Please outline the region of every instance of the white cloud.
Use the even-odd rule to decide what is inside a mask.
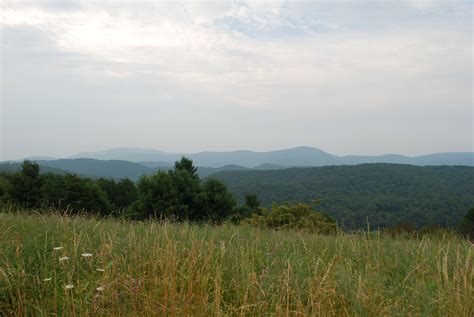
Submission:
[[[361,113],[376,115],[381,112],[410,114],[430,111],[435,116],[445,117],[447,113],[468,113],[472,86],[472,30],[466,24],[471,14],[463,13],[465,4],[443,4],[439,2],[409,0],[406,6],[398,2],[349,4],[321,2],[309,3],[263,2],[223,2],[209,3],[193,2],[175,3],[95,2],[83,1],[63,10],[59,2],[30,4],[21,2],[5,2],[1,24],[8,29],[31,28],[47,35],[52,44],[46,48],[52,54],[73,54],[81,57],[72,61],[58,58],[45,66],[66,76],[81,78],[86,82],[119,86],[126,82],[133,82],[149,88],[148,95],[154,97],[156,89],[159,102],[176,102],[180,98],[227,109],[245,108],[254,111],[267,111],[294,117],[296,126],[298,120],[346,118]],[[24,50],[33,56],[36,51],[25,45]],[[128,94],[139,99],[138,91],[130,90]]]

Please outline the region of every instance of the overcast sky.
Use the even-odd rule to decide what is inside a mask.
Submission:
[[[123,146],[159,149],[174,152],[245,149],[262,151],[304,145],[317,147],[335,154],[370,154],[397,153],[410,155],[455,151],[473,151],[474,118],[472,101],[472,51],[473,9],[471,1],[349,1],[274,2],[220,1],[216,2],[58,1],[3,1],[1,11],[1,160],[15,159],[33,155],[62,156]]]

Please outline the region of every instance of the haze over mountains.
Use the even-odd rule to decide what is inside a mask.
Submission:
[[[99,152],[81,153],[68,158],[56,159],[48,157],[29,157],[40,165],[43,172],[66,173],[74,173],[85,177],[128,178],[136,181],[143,175],[149,175],[159,169],[165,170],[171,168],[175,161],[185,156],[193,160],[194,164],[199,167],[198,172],[201,177],[207,177],[218,172],[227,171],[266,170],[272,170],[296,167],[313,167],[337,165],[355,165],[367,163],[385,163],[406,164],[423,166],[436,165],[453,165],[474,166],[474,153],[447,153],[435,154],[412,157],[397,155],[365,156],[336,156],[315,148],[307,147],[298,147],[296,148],[265,152],[241,151],[219,152],[179,153],[168,153],[163,151],[132,148],[118,148]],[[20,170],[20,161],[0,163],[0,170],[7,171]]]
[[[133,148],[118,148],[96,152],[86,152],[77,154],[69,158],[87,158],[103,160],[123,160],[135,162],[139,162],[150,167],[163,166],[169,166],[182,156],[192,159],[195,165],[203,167],[221,167],[227,165],[237,165],[249,168],[254,168],[264,164],[269,164],[284,167],[319,166],[332,165],[348,165],[368,163],[390,163],[420,165],[474,165],[474,152],[446,153],[439,153],[412,157],[393,154],[374,156],[362,155],[337,156],[315,148],[302,146],[293,148],[273,151],[260,152],[241,150],[237,151],[219,152],[206,151],[197,153],[170,153],[157,150]]]

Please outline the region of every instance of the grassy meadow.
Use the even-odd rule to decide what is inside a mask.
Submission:
[[[416,238],[392,237],[380,234],[340,234],[328,236],[300,232],[263,230],[250,227],[226,225],[219,226],[149,222],[128,222],[115,219],[100,219],[69,216],[10,213],[0,213],[0,316],[102,315],[133,316],[166,315],[175,316],[252,315],[393,316],[472,316],[474,312],[474,290],[473,247],[471,243],[453,236]]]

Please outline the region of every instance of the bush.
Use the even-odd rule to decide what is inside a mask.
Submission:
[[[393,236],[400,236],[400,235],[404,236],[408,236],[413,237],[416,233],[416,228],[412,223],[405,221],[401,221],[394,226],[392,227],[386,228],[386,232]]]
[[[460,228],[461,233],[468,239],[473,242],[474,242],[474,208],[470,208],[464,217],[461,223]]]
[[[260,214],[255,214],[243,222],[253,225],[276,229],[296,229],[319,233],[328,234],[337,233],[337,224],[330,218],[324,214],[313,211],[311,205],[300,203],[296,204],[273,204],[271,211],[262,207]]]
[[[243,220],[250,217],[254,214],[259,214],[261,206],[260,202],[255,194],[247,194],[245,197],[245,204],[234,209],[231,219],[232,223],[237,224],[238,224]]]
[[[421,227],[418,231],[418,235],[422,237],[424,236],[435,237],[440,237],[444,236],[448,234],[453,234],[453,231],[451,231],[438,225],[439,224],[432,224]]]

